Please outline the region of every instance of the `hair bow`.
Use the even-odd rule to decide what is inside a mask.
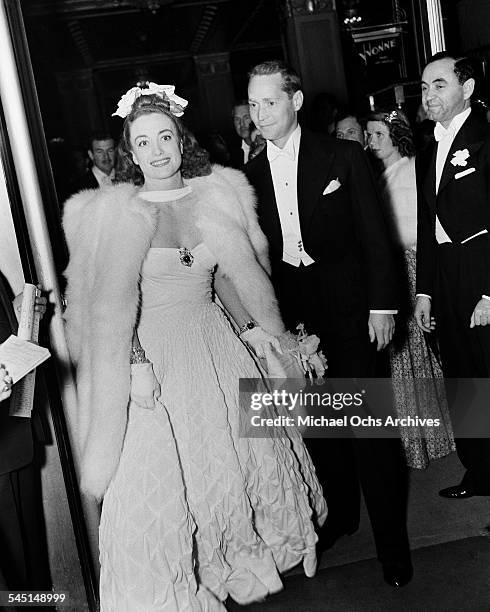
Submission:
[[[142,95],[157,95],[161,98],[169,103],[169,109],[171,113],[177,117],[182,116],[187,105],[188,101],[175,94],[175,86],[171,85],[159,85],[150,81],[145,89],[137,86],[130,89],[120,98],[116,112],[111,115],[126,118],[131,111],[133,105],[136,99]]]

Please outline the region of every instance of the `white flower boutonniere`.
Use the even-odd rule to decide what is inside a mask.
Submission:
[[[469,152],[468,149],[458,150],[453,155],[453,159],[450,160],[452,165],[456,167],[457,166],[463,166],[463,167],[467,165],[467,160],[469,156]]]

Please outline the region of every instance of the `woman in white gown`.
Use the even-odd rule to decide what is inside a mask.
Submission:
[[[250,349],[260,356],[278,344],[277,338],[284,331],[267,274],[266,243],[256,221],[251,190],[242,173],[217,167],[208,175],[184,181],[182,177],[182,127],[174,115],[184,102],[163,88],[147,96],[140,90],[120,101],[127,113],[121,147],[122,163],[135,185],[123,184],[77,195],[65,204],[64,226],[70,251],[66,320],[71,353],[77,368],[77,389],[79,397],[78,440],[80,446],[82,489],[103,500],[99,539],[101,568],[100,595],[102,612],[223,610],[227,596],[245,605],[283,588],[278,574],[302,562],[308,576],[316,569],[314,522],[323,523],[327,509],[310,460],[299,437],[249,438],[239,437],[239,379],[261,377]],[[242,332],[239,338],[213,296],[215,291]]]

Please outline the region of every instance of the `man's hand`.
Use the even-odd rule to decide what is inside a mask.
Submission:
[[[395,323],[393,315],[387,314],[371,313],[368,322],[369,336],[371,342],[377,341],[377,351],[384,349],[392,339],[395,327]]]
[[[0,402],[5,400],[11,395],[12,385],[13,383],[12,378],[9,374],[6,368],[3,364],[0,364]]]
[[[483,298],[481,298],[475,307],[470,320],[470,328],[480,325],[481,326],[490,325],[490,300]]]
[[[40,320],[44,315],[46,311],[47,305],[47,298],[40,295],[35,297],[34,310],[37,314],[38,312]],[[23,296],[23,292],[15,297],[13,301],[13,305],[16,316],[19,321],[22,306]],[[41,291],[41,285],[37,285],[38,290]]]
[[[39,313],[40,318],[42,318],[46,312],[47,306],[47,298],[41,295],[42,296],[37,296],[35,299],[35,305],[34,310],[38,313]],[[37,287],[40,288],[40,286]]]
[[[431,310],[431,299],[426,296],[418,296],[416,302],[414,313],[415,318],[418,326],[422,331],[430,333],[435,327],[435,320],[430,316]]]

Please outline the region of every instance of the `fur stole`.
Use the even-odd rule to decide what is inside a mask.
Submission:
[[[77,440],[82,490],[98,498],[102,497],[117,467],[126,429],[130,384],[129,355],[138,312],[140,271],[157,227],[158,205],[140,199],[134,186],[125,184],[79,193],[65,203],[63,223],[70,255],[69,264],[65,272],[68,281],[66,295],[68,305],[65,314],[67,339],[70,353],[77,370],[78,407],[74,425]],[[246,310],[268,332],[279,336],[284,330],[268,275],[267,242],[256,221],[254,192],[241,172],[214,166],[212,175],[188,180],[198,200],[196,217],[202,240],[215,257],[221,270],[232,282]]]

